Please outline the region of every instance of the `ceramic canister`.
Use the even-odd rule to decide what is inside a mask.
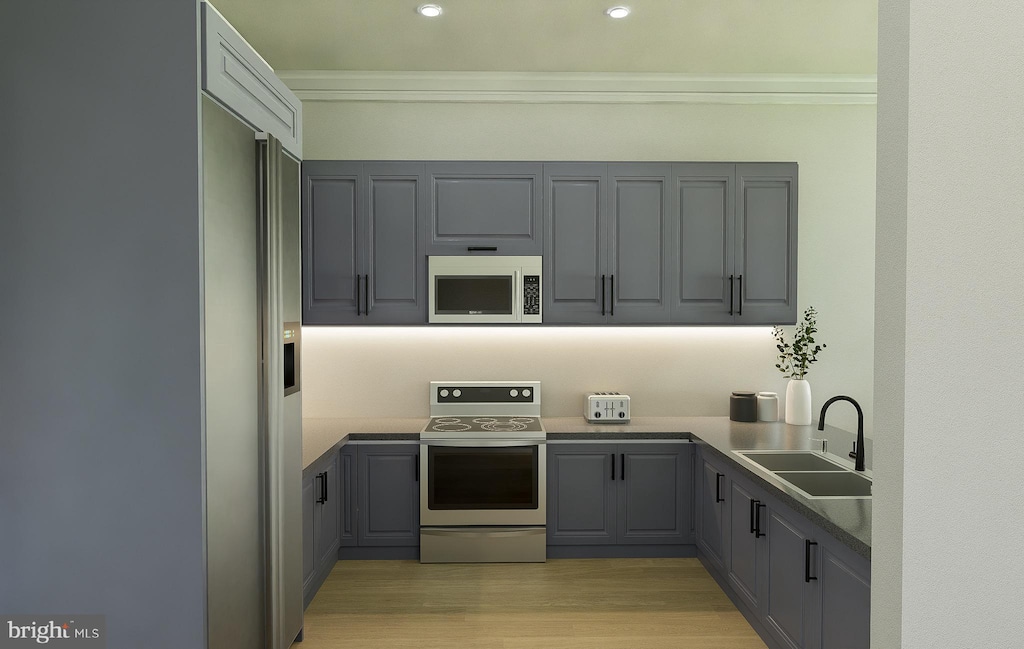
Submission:
[[[779,410],[778,397],[777,393],[771,392],[759,392],[757,395],[757,417],[758,421],[767,422],[776,422],[779,418]]]
[[[733,391],[730,400],[730,419],[734,421],[745,422],[757,422],[757,400],[754,392],[738,391]]]

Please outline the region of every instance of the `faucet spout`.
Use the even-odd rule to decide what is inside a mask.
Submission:
[[[863,472],[865,468],[864,434],[863,429],[863,412],[861,407],[856,400],[848,396],[842,395],[838,395],[827,400],[823,405],[820,412],[817,430],[822,431],[824,429],[826,413],[829,407],[836,401],[847,401],[854,405],[856,409],[858,417],[855,463],[855,470]]]

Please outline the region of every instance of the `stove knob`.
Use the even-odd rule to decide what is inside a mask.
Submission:
[[[462,391],[461,390],[456,388],[452,391],[452,395],[456,398],[461,397],[462,393]]]
[[[512,388],[509,392],[509,396],[513,398],[517,397],[519,393],[518,394],[518,390]]]
[[[449,393],[448,389],[441,389],[440,392],[440,396],[442,397],[446,397],[450,394]]]
[[[531,390],[529,389],[524,389],[522,392],[522,396],[526,398],[530,397],[531,395]]]

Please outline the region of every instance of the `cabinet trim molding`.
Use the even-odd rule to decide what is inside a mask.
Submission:
[[[686,103],[709,104],[764,104],[873,105],[877,103],[877,75],[730,74],[616,73],[407,72],[289,70],[277,73],[301,100],[332,101],[487,103],[662,104]]]

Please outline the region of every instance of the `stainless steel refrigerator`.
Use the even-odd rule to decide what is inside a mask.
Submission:
[[[204,397],[207,606],[207,647],[281,649],[290,646],[302,627],[301,412],[301,320],[299,208],[299,166],[271,136],[260,142],[250,127],[206,97],[203,101],[203,253],[204,367],[200,380]]]

